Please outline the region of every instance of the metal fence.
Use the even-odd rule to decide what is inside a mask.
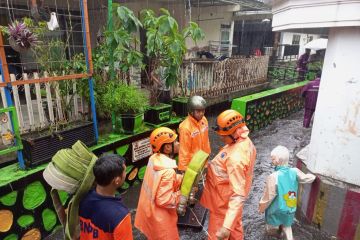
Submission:
[[[234,57],[226,59],[222,61],[212,60],[206,60],[202,59],[185,61],[182,67],[180,80],[178,86],[173,90],[174,95],[190,95],[197,94],[210,98],[215,97],[253,87],[267,82],[267,73],[269,58],[268,56],[254,56],[249,58],[241,57]]]

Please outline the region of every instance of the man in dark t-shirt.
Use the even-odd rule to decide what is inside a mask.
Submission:
[[[130,214],[126,206],[122,202],[121,197],[115,197],[116,190],[123,184],[126,176],[126,171],[125,160],[123,157],[113,154],[100,157],[95,164],[93,169],[95,180],[97,184],[95,189],[91,190],[83,199],[80,204],[79,210],[80,222],[80,240],[100,239],[103,240],[133,240],[131,220]]]

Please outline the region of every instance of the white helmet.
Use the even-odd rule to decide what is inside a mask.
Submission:
[[[188,103],[188,112],[192,113],[195,110],[205,110],[206,106],[206,102],[204,98],[200,96],[193,96],[189,98]]]

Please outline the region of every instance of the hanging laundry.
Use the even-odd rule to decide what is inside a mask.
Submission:
[[[52,31],[58,28],[59,28],[58,20],[57,19],[56,14],[55,12],[51,12],[50,20],[48,23],[47,21],[48,29]]]

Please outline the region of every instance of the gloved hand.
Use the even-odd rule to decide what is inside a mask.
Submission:
[[[193,206],[194,205],[196,204],[197,200],[195,197],[198,190],[198,187],[193,187],[191,192],[189,196],[189,205]]]
[[[179,216],[184,216],[186,212],[187,202],[187,198],[181,195],[179,201],[179,203],[177,208],[177,212]]]
[[[216,236],[218,240],[221,240],[228,239],[230,235],[230,230],[226,229],[228,228],[222,227],[216,232]]]

